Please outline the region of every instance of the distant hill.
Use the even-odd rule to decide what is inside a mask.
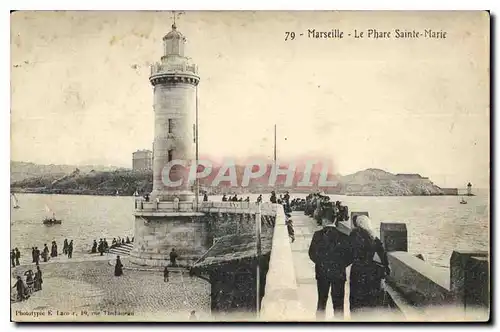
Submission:
[[[61,176],[70,174],[78,168],[81,172],[86,173],[90,172],[91,170],[98,171],[114,171],[122,168],[112,166],[92,165],[53,165],[55,164],[48,165],[44,165],[27,162],[11,161],[10,164],[10,171],[11,169],[10,180],[11,184],[20,181],[30,178],[48,176]]]
[[[341,191],[345,194],[349,195],[372,196],[402,196],[423,195],[427,196],[432,195],[445,195],[444,191],[428,179],[417,174],[393,174],[383,170],[371,168],[348,175],[340,177],[341,187]]]

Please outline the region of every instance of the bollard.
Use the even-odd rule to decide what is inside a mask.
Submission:
[[[384,247],[387,252],[396,251],[408,251],[408,245],[406,223],[392,223],[382,222],[380,226],[380,239],[384,246]]]
[[[467,306],[472,307],[482,306],[489,307],[489,270],[488,253],[485,251],[458,251],[453,251],[450,261],[450,289],[452,293],[454,301],[459,305],[463,306],[465,311]]]

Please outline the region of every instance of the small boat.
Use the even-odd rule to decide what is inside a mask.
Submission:
[[[462,196],[460,203],[461,204],[467,204],[467,202]]]
[[[46,218],[43,220],[43,224],[46,225],[62,224],[62,220],[58,220],[54,218]]]
[[[60,220],[56,219],[55,212],[52,212],[52,218],[47,217],[43,219],[42,223],[45,225],[49,225],[60,224],[62,223],[62,220]],[[46,205],[45,208],[47,212],[51,212],[50,208]]]

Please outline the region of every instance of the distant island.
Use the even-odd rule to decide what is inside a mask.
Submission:
[[[143,194],[151,192],[152,188],[152,171],[134,171],[129,169],[107,166],[81,166],[41,165],[18,162],[11,162],[11,192],[58,194],[100,195],[109,195],[132,196],[136,192]],[[339,184],[334,188],[300,188],[295,185],[297,181],[290,188],[277,187],[295,193],[310,192],[320,190],[330,194],[334,194],[358,196],[423,196],[446,195],[458,195],[458,190],[454,188],[440,188],[429,179],[418,174],[395,174],[379,169],[370,168],[350,175],[336,175]],[[200,180],[200,189],[210,194],[235,193],[268,193],[275,188],[270,187],[265,183],[255,183],[244,190],[240,188],[233,188],[222,184],[215,188],[209,185],[212,179]],[[243,167],[238,165],[237,172],[241,176]],[[312,178],[317,178],[318,174],[312,174]],[[296,176],[300,178],[304,175],[300,173]]]

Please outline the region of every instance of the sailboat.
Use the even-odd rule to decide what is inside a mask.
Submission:
[[[20,208],[20,206],[18,204],[18,200],[14,193],[11,194],[11,195],[13,199],[14,204],[13,208],[16,209]]]

